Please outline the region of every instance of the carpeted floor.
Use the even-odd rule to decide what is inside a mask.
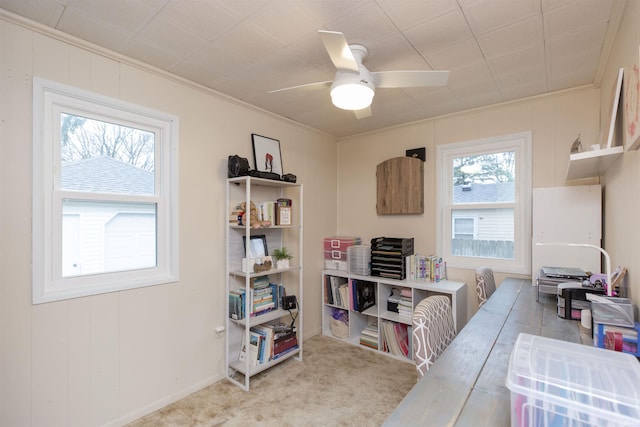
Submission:
[[[250,391],[246,392],[225,379],[132,423],[127,427],[139,427],[188,426],[193,427],[230,426],[342,426],[359,427],[380,426],[415,384],[417,378],[414,365],[324,336],[316,336],[304,341],[303,362],[290,359],[251,378]]]

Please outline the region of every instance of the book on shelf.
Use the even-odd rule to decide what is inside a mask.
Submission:
[[[276,201],[264,201],[258,203],[256,207],[258,212],[258,219],[264,222],[268,222],[271,224],[275,224],[276,217],[275,212]]]
[[[261,335],[261,342],[262,344],[260,350],[259,364],[265,363],[272,359],[273,354],[273,350],[274,330],[272,325],[263,324],[261,325],[257,325],[251,328],[251,332]]]
[[[262,280],[254,283],[249,293],[250,316],[257,316],[279,308],[281,304],[282,295],[286,292],[283,285],[271,283],[267,280],[266,282]],[[229,291],[229,317],[235,320],[241,320],[245,318],[245,305],[246,291],[243,287],[238,289]]]
[[[420,280],[436,282],[443,280],[447,280],[446,261],[435,255],[426,255],[413,254],[406,256],[405,267],[407,271],[407,277],[416,280]]]
[[[252,365],[257,365],[259,360],[260,350],[260,342],[262,337],[259,334],[251,332],[250,334],[249,351],[249,360]]]
[[[275,355],[274,356],[274,360],[275,360],[299,348],[299,345],[295,345]]]
[[[353,305],[352,309],[356,311],[362,312],[376,304],[376,284],[377,283],[352,279]]]
[[[360,339],[360,344],[370,348],[376,349],[377,351],[379,344],[379,338],[378,327],[377,323],[373,323],[364,328],[361,332]]]
[[[250,332],[250,349],[249,354],[251,364],[258,365],[266,363],[279,357],[288,352],[293,348],[298,348],[297,334],[295,328],[282,324],[272,324],[266,323],[251,327]],[[239,360],[244,361],[247,355],[243,344]]]
[[[287,351],[292,348],[298,346],[297,336],[295,332],[291,332],[274,340],[273,347],[273,357]]]
[[[410,357],[411,351],[409,336],[411,335],[411,326],[400,323],[389,321],[383,321],[382,326],[384,341],[383,349],[392,354],[397,356]]]
[[[325,301],[329,304],[335,305],[341,307],[348,308],[348,286],[347,279],[345,278],[333,276],[325,276]]]
[[[398,309],[399,317],[405,318],[407,319],[411,319],[413,315],[413,308],[410,294],[409,296],[401,294],[398,303]]]

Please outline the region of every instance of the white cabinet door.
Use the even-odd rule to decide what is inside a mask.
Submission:
[[[541,266],[571,267],[578,267],[594,273],[601,273],[601,253],[593,248],[558,246],[541,246],[536,243],[553,243],[557,242],[568,243],[590,244],[601,247],[602,190],[600,185],[589,185],[585,186],[576,186],[545,188],[538,188],[533,190],[532,265],[532,283],[536,284],[536,278]]]

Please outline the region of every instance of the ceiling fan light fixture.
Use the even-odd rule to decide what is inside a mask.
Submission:
[[[331,90],[331,94],[332,102],[336,107],[347,110],[360,110],[370,106],[374,95],[374,90],[369,84],[357,82],[359,83],[352,83],[334,84]]]

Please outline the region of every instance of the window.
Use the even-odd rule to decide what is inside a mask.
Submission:
[[[40,303],[177,281],[178,272],[177,235],[177,117],[41,79],[34,78],[33,199],[33,303]]]
[[[458,217],[452,217],[452,239],[458,239],[472,240],[477,237],[476,230],[476,217],[467,217],[462,216]]]
[[[530,202],[531,186],[530,149],[531,133],[517,134],[439,146],[437,152],[439,169],[438,174],[438,239],[441,253],[449,266],[461,268],[474,268],[481,265],[489,266],[499,271],[528,274],[530,267]]]

